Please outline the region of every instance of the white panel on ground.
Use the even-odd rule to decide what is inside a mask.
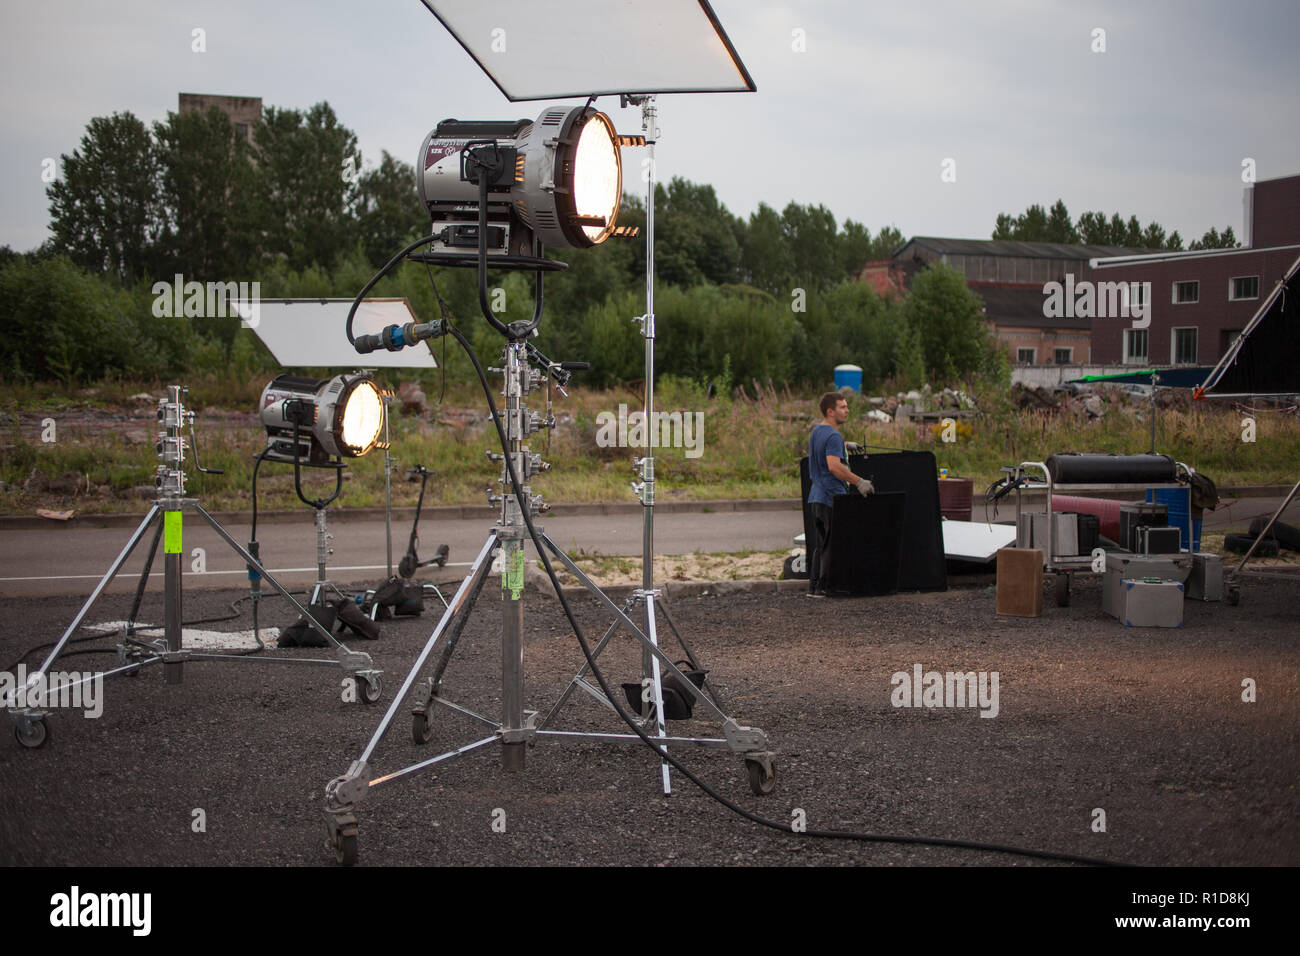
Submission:
[[[981,522],[964,522],[945,520],[941,522],[943,534],[945,557],[951,559],[984,562],[991,562],[1000,548],[1013,545],[1016,539],[1016,529],[1014,525],[992,525]]]
[[[252,629],[227,632],[182,628],[182,648],[197,650],[232,650],[255,649],[257,645]],[[117,634],[128,623],[124,621],[108,621],[83,627],[87,630],[108,635]],[[137,640],[150,641],[164,637],[165,633],[163,627],[152,627],[138,623],[134,636]],[[262,627],[259,632],[262,640],[268,647],[274,647],[279,635],[279,627]]]

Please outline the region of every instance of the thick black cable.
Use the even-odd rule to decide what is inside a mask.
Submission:
[[[355,298],[348,314],[346,322],[346,333],[349,343],[355,345],[355,338],[352,330],[355,313],[369,291],[412,251],[422,245],[429,244],[435,240],[436,236],[430,235],[420,238],[410,243],[388,261],[366,284]]]
[[[237,606],[251,597],[247,595],[235,600],[228,605],[234,613],[220,617],[183,621],[182,626],[228,621],[238,616]],[[24,651],[21,656],[5,669],[11,673],[30,656],[40,650],[54,647],[57,642],[52,641],[35,645]],[[116,652],[116,647],[109,648],[96,648],[64,652],[59,655],[58,660],[81,653],[105,653]],[[111,636],[109,633],[101,632],[68,639],[68,644],[82,643]],[[285,596],[278,591],[263,595],[263,599]],[[146,643],[128,639],[128,642],[144,647],[151,647]],[[300,589],[289,593],[305,596],[309,593]],[[257,653],[251,649],[240,653]]]
[[[796,831],[791,823],[773,821],[748,811],[711,788],[647,735],[617,701],[596,663],[586,639],[571,610],[549,560],[546,549],[534,527],[516,470],[492,391],[481,364],[465,336],[455,327],[448,329],[470,358],[486,397],[498,435],[512,489],[531,538],[591,671],[605,696],[622,719],[659,758],[667,762],[714,800],[753,823],[782,832],[800,836],[910,845],[923,845],[977,850],[1089,865],[1120,865],[1103,860],[1070,854],[1033,850],[1004,845],[950,839],[812,829]]]

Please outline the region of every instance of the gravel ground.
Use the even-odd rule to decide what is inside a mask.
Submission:
[[[1293,593],[1286,583],[1247,582],[1241,607],[1187,601],[1184,629],[1125,629],[1100,612],[1100,582],[1077,579],[1071,608],[1047,607],[1041,619],[998,618],[991,587],[871,599],[811,600],[796,591],[676,598],[672,612],[737,720],[766,729],[780,755],[776,791],[765,798],[750,794],[739,758],[701,749],[680,752],[684,761],[724,795],[757,813],[788,823],[800,809],[809,826],[992,842],[1150,865],[1300,864],[1297,620]],[[323,785],[356,759],[436,620],[429,614],[386,624],[378,642],[353,641],[385,669],[383,702],[375,707],[342,702],[338,669],[243,663],[192,663],[181,686],[166,685],[160,667],[106,683],[102,718],[57,713],[45,748],[26,751],[10,737],[0,743],[0,865],[335,865],[323,838]],[[545,742],[529,752],[525,771],[506,775],[494,745],[378,790],[360,807],[360,865],[708,864],[815,865],[1027,865],[1025,857],[953,849],[810,839],[768,832],[737,817],[675,773],[672,797],[659,793],[657,763],[643,746]],[[527,693],[530,707],[549,708],[582,661],[557,603],[530,591],[525,616]],[[448,697],[493,715],[499,698],[498,619],[491,582],[445,680]],[[891,703],[891,674],[923,670],[998,672],[998,716],[982,719],[978,709],[895,708]],[[62,631],[79,600],[5,601],[0,666]],[[440,710],[430,745],[415,746],[404,706],[371,764],[385,773],[480,736],[473,723]],[[624,729],[578,693],[558,725],[567,729]],[[638,652],[623,638],[601,659],[612,681],[636,680]],[[186,617],[216,616],[243,591],[186,593]],[[593,643],[609,617],[586,597],[574,605]],[[91,621],[124,616],[130,598],[108,598],[90,615]],[[268,601],[263,624],[283,625],[292,618],[281,603]],[[109,661],[111,657],[68,657],[66,670]],[[1258,702],[1242,702],[1243,679],[1256,681]],[[161,619],[161,601],[155,594],[142,617]],[[713,733],[697,719],[673,727]],[[1105,813],[1105,832],[1093,832],[1098,807]],[[202,810],[206,828],[195,833],[195,810]],[[247,616],[218,628],[248,627]]]

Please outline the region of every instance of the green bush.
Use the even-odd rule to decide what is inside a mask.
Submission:
[[[0,372],[17,380],[95,380],[115,374],[150,379],[185,369],[196,337],[187,320],[153,317],[148,290],[127,291],[109,280],[82,272],[64,256],[37,262],[14,259],[0,270]]]

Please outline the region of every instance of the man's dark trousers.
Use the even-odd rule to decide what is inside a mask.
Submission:
[[[810,591],[814,593],[826,593],[828,589],[831,560],[831,532],[832,506],[814,502],[810,506],[813,519],[813,538],[809,552],[809,571]]]

